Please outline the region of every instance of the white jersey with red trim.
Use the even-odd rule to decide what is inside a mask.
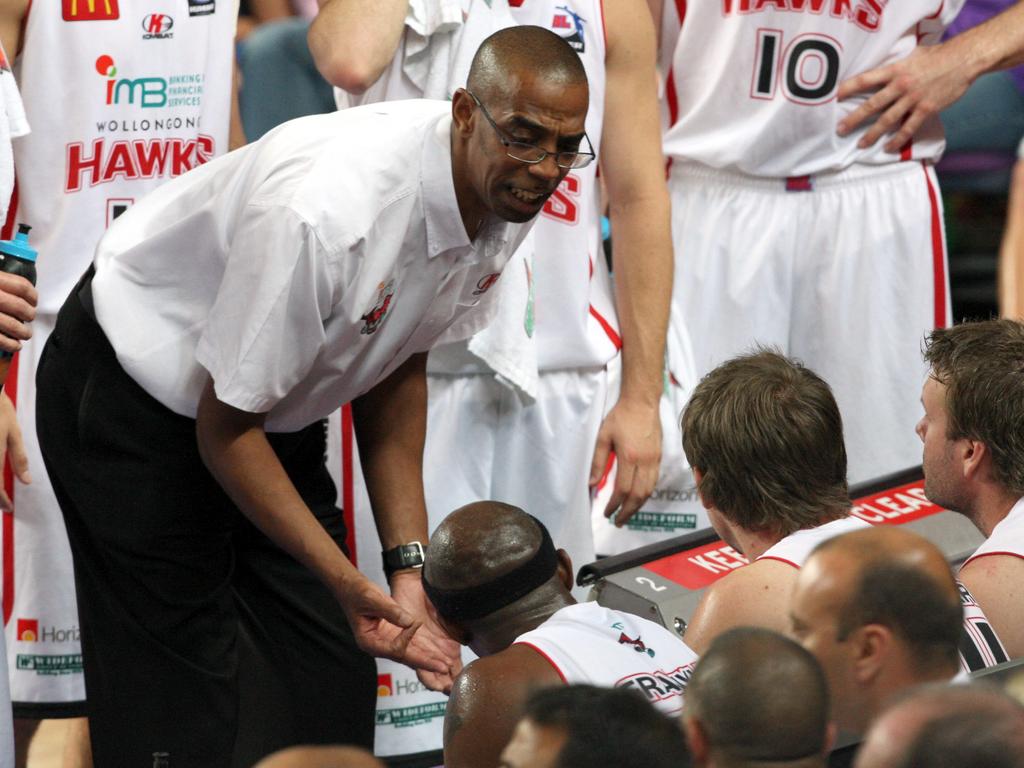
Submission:
[[[39,305],[31,339],[16,357],[5,386],[15,401],[34,482],[12,487],[16,512],[3,520],[3,606],[12,697],[17,711],[28,717],[79,715],[85,695],[71,559],[64,524],[35,439],[34,371],[58,310],[93,256],[95,246],[110,222],[142,196],[169,179],[227,151],[237,0],[55,0],[31,3],[14,69],[33,133],[13,141],[18,200],[10,207],[17,220],[34,226],[30,237],[38,252]]]
[[[1007,555],[1024,558],[1024,498],[1020,498],[1014,505],[1006,516],[993,529],[990,535],[964,563],[962,567],[980,557],[991,555]]]
[[[698,659],[697,655],[678,637],[661,625],[634,615],[612,610],[592,601],[562,608],[537,628],[518,637],[514,643],[531,647],[547,659],[567,684],[587,684],[605,687],[634,687],[666,715],[677,715],[682,709],[684,691]]]
[[[788,564],[796,568],[801,568],[814,550],[821,542],[849,532],[870,528],[871,524],[852,516],[847,516],[816,527],[798,530],[782,539],[763,553],[757,560],[777,560]]]
[[[15,141],[15,162],[19,183],[18,218],[33,226],[32,239],[39,252],[39,312],[55,313],[91,259],[96,242],[112,220],[147,191],[227,150],[232,81],[233,37],[237,15],[237,0],[63,0],[32,4],[15,69],[29,121],[38,128],[29,136]]]
[[[877,165],[912,159],[936,160],[945,146],[939,117],[930,118],[903,152],[887,153],[880,142],[865,150],[856,146],[866,127],[842,138],[836,134],[837,123],[865,100],[867,93],[839,102],[836,98],[838,85],[849,77],[909,56],[918,45],[935,44],[966,0],[695,0],[664,0],[662,43],[675,39],[671,52],[663,50],[662,65],[665,69],[668,130],[663,141],[667,157],[757,176],[790,177],[840,170],[856,163]]]
[[[1008,660],[1009,656],[982,609],[965,585],[958,580],[956,581],[960,593],[964,614],[964,625],[959,646],[959,662],[962,672],[970,672],[997,665]]]

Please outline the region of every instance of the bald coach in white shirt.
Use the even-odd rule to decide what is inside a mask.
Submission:
[[[427,617],[418,570],[406,568],[392,583],[393,600],[358,572],[345,554],[345,529],[323,458],[323,418],[349,400],[382,543],[400,554],[427,540],[421,473],[425,411],[424,353],[439,340],[465,338],[485,324],[493,310],[493,281],[564,174],[552,155],[580,148],[588,102],[586,75],[570,45],[545,29],[519,27],[498,33],[483,44],[468,78],[473,93],[544,127],[538,145],[550,153],[528,164],[513,158],[466,90],[448,102],[411,101],[292,121],[254,144],[182,176],[131,207],[99,244],[94,269],[66,302],[39,373],[39,431],[74,550],[94,753],[97,764],[141,764],[164,752],[175,765],[226,765],[246,740],[260,739],[264,753],[293,743],[344,742],[372,746],[375,675],[370,659],[355,648],[404,661],[424,671],[428,684],[444,687],[457,660],[456,651]],[[253,641],[281,681],[282,697],[258,704],[259,729],[239,711],[241,641]],[[280,721],[262,714],[275,707],[287,714]],[[261,694],[275,686],[261,678]]]

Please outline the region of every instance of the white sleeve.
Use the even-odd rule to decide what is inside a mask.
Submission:
[[[330,315],[337,286],[326,251],[309,225],[290,209],[252,203],[247,207],[235,229],[236,234],[229,251],[224,276],[206,322],[196,353],[198,362],[211,374],[217,396],[224,403],[245,411],[260,413],[270,411],[309,371],[325,343],[325,321]]]

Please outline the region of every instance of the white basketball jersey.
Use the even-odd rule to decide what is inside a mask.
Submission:
[[[40,312],[55,313],[92,258],[94,246],[111,221],[149,190],[227,150],[232,81],[233,41],[238,0],[54,0],[32,3],[25,30],[24,51],[17,59],[16,72],[33,134],[15,141],[15,165],[19,183],[17,219],[33,226],[32,240],[39,253],[38,279]]]
[[[994,527],[991,534],[963,564],[966,565],[977,558],[989,555],[1009,555],[1024,558],[1024,498],[1021,498],[1011,509],[1007,516]]]
[[[676,715],[682,710],[683,694],[698,657],[682,640],[661,625],[633,615],[611,610],[592,601],[562,608],[537,628],[518,637],[514,643],[529,646],[546,658],[567,684],[587,684],[605,687],[627,687],[636,689],[666,715]]]
[[[869,93],[837,102],[837,86],[849,77],[909,56],[918,45],[934,44],[964,4],[962,0],[694,0],[665,0],[663,42],[672,29],[678,29],[670,62],[663,50],[662,66],[666,69],[665,105],[669,127],[664,141],[668,157],[758,176],[777,177],[798,176],[840,170],[854,163],[883,164],[906,160],[936,160],[945,146],[939,117],[929,120],[901,152],[885,153],[881,141],[866,150],[856,147],[865,127],[844,138],[835,133],[839,120],[860,105]]]
[[[1007,661],[1009,657],[1002,643],[991,626],[984,612],[965,585],[957,581],[964,613],[964,629],[960,636],[959,659],[961,671],[970,672],[996,665]]]
[[[871,527],[870,524],[856,517],[847,516],[813,528],[799,530],[785,537],[763,553],[757,560],[777,560],[797,568],[801,568],[814,550],[821,542],[846,533]]]

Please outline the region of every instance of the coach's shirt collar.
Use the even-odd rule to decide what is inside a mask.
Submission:
[[[492,215],[488,215],[481,226],[476,240],[471,242],[465,229],[456,196],[453,174],[451,145],[452,119],[450,114],[441,118],[423,142],[420,181],[427,238],[427,254],[430,259],[449,250],[464,249],[468,250],[467,258],[474,261],[491,256],[503,247],[511,237],[510,224]]]

